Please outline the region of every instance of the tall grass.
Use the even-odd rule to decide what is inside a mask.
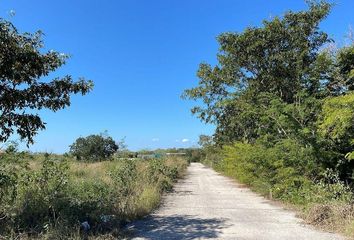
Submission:
[[[94,238],[101,238],[118,237],[121,233],[120,228],[128,222],[146,215],[159,205],[161,193],[171,189],[174,181],[183,174],[188,162],[181,158],[169,158],[145,160],[118,160],[89,163],[78,162],[70,158],[61,156],[39,156],[27,155],[25,159],[16,153],[11,156],[1,156],[0,181],[0,235],[7,239],[19,238],[24,239],[38,238],[49,239],[79,239],[84,234],[90,235]],[[80,224],[87,221],[91,228],[87,233],[83,233],[80,229]]]

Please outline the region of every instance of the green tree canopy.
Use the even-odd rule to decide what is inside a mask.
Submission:
[[[330,139],[332,148],[346,156],[347,159],[352,160],[354,159],[354,93],[349,93],[343,96],[339,96],[325,99],[323,105],[321,117],[318,122],[319,126],[319,133],[324,137]]]
[[[106,134],[98,134],[96,135],[92,135],[85,137],[81,137],[76,140],[70,147],[70,153],[74,155],[78,160],[94,161],[98,161],[105,160],[111,157],[115,153],[116,153],[119,147],[117,143],[111,137]]]
[[[316,116],[316,112],[320,110],[316,101],[326,97],[340,94],[351,86],[349,80],[343,81],[344,75],[352,76],[349,70],[351,62],[346,62],[351,53],[350,49],[344,52],[340,51],[333,56],[328,52],[321,50],[332,41],[327,34],[319,29],[319,24],[330,12],[331,4],[322,1],[320,2],[310,1],[308,10],[297,12],[288,12],[282,17],[276,17],[271,20],[265,20],[261,27],[249,27],[240,33],[229,32],[221,34],[218,38],[220,49],[217,55],[218,64],[213,67],[205,62],[200,65],[197,75],[200,79],[197,87],[185,91],[182,97],[195,100],[202,100],[203,105],[194,107],[191,111],[203,121],[215,124],[217,127],[215,135],[217,142],[230,142],[237,140],[253,141],[261,135],[270,133],[284,137],[289,137],[290,128],[296,127],[310,131],[308,124],[312,126]]]
[[[66,107],[70,105],[70,95],[78,93],[85,94],[89,92],[93,86],[92,82],[81,79],[75,83],[70,75],[60,78],[56,78],[50,81],[40,80],[63,65],[68,58],[67,55],[54,51],[44,51],[44,47],[41,30],[34,33],[19,33],[13,24],[3,19],[0,19],[0,142],[6,141],[12,134],[16,133],[29,144],[33,142],[33,136],[40,130],[45,129],[45,124],[36,112],[37,110],[48,109],[55,111]]]

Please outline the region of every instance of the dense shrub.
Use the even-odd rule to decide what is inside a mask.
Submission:
[[[6,150],[5,153],[0,154],[0,221],[7,222],[12,213],[11,210],[14,203],[17,197],[18,193],[18,187],[19,177],[21,176],[22,172],[28,169],[28,160],[31,159],[31,156],[25,152],[16,152],[16,146],[11,144]]]
[[[44,161],[42,166],[39,170],[31,171],[23,171],[21,175],[18,179],[18,182],[16,187],[17,194],[12,214],[17,225],[19,225],[21,229],[29,230],[35,228],[41,230],[46,226],[55,224],[60,215],[61,210],[65,207],[65,192],[68,182],[68,167],[67,162],[57,162],[47,158]]]
[[[323,203],[331,201],[351,202],[352,196],[350,189],[339,177],[338,173],[330,169],[321,169],[320,165],[316,164],[316,151],[309,146],[305,146],[295,140],[287,139],[279,142],[272,146],[265,146],[259,143],[251,144],[238,142],[233,145],[224,147],[220,153],[224,158],[216,165],[216,169],[229,176],[233,177],[246,184],[265,195],[273,198],[285,200],[292,203],[299,204],[306,204],[316,202]]]
[[[188,148],[190,149],[186,149],[186,156],[189,162],[200,162],[204,160],[205,156],[205,154],[203,150],[199,148]]]

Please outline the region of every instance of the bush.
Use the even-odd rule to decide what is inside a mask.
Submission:
[[[13,205],[17,197],[18,193],[18,182],[22,172],[28,169],[28,160],[30,157],[27,153],[23,152],[17,152],[16,148],[11,145],[11,147],[6,149],[5,153],[0,154],[0,223],[4,222],[3,226],[4,225],[11,220]],[[0,224],[0,236],[2,228]]]
[[[222,153],[224,159],[217,164],[216,169],[227,175],[235,178],[241,182],[247,184],[257,191],[272,198],[281,199],[294,204],[307,204],[315,202],[322,203],[326,203],[330,201],[339,201],[347,203],[352,200],[352,195],[351,190],[345,183],[340,180],[338,173],[330,169],[325,170],[320,168],[313,159],[316,159],[314,149],[304,146],[300,143],[294,140],[286,139],[279,142],[271,147],[266,147],[261,144],[236,143],[231,146],[225,147]],[[317,176],[321,176],[318,181],[316,180]]]
[[[151,182],[157,184],[158,188],[162,190],[163,191],[167,191],[171,190],[173,181],[177,179],[179,172],[179,170],[177,165],[170,165],[163,159],[154,159],[149,162],[148,175],[150,183]]]
[[[203,150],[199,148],[188,148],[190,149],[186,149],[186,156],[189,162],[200,162],[205,158],[205,154]]]
[[[61,211],[65,206],[65,192],[68,182],[68,166],[67,162],[57,162],[49,159],[45,159],[40,170],[36,171],[24,171],[19,179],[16,187],[17,194],[12,213],[15,222],[23,229],[29,230],[35,228],[41,230],[48,225],[54,225],[59,217],[61,217]]]

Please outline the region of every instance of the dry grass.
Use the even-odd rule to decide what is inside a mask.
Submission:
[[[75,217],[82,218],[82,212],[86,212],[93,222],[99,222],[100,214],[114,215],[117,220],[111,220],[115,223],[115,228],[109,228],[110,231],[92,230],[88,239],[115,239],[122,236],[121,228],[121,223],[136,219],[144,216],[159,206],[162,192],[168,190],[172,185],[173,181],[185,171],[187,164],[187,160],[180,158],[173,158],[149,160],[117,160],[97,162],[81,162],[60,155],[59,158],[51,158],[54,162],[61,160],[66,159],[69,167],[68,172],[68,187],[61,193],[66,195],[65,199],[70,199],[71,204],[77,205],[77,213],[74,211],[75,216],[63,211],[64,216]],[[57,218],[56,223],[44,231],[36,231],[35,238],[32,238],[32,234],[28,231],[12,233],[6,233],[7,239],[82,239],[82,234],[79,230],[79,224],[73,224],[69,225],[59,222],[64,219]],[[31,157],[28,163],[29,168],[23,168],[29,174],[37,172],[42,168],[45,157],[41,155]],[[97,204],[104,207],[101,213],[99,208],[91,209],[92,204]],[[129,172],[131,162],[134,167],[134,173]],[[121,178],[126,179],[121,182]],[[39,224],[43,224],[38,220]]]
[[[111,183],[111,178],[108,176],[107,171],[110,168],[106,167],[110,165],[113,163],[107,161],[91,163],[80,162],[76,161],[72,161],[70,164],[70,171],[74,177],[76,181],[81,181],[85,179],[99,179],[105,182],[106,183]]]
[[[152,211],[159,205],[160,201],[160,195],[159,190],[155,187],[157,186],[150,186],[152,185],[145,187],[138,199],[136,203],[136,209],[135,209],[137,217],[141,217],[146,215]]]
[[[354,210],[353,205],[350,204],[332,203],[330,204],[315,204],[309,207],[307,211],[304,212],[302,216],[305,220],[308,223],[327,231],[342,233],[351,239],[354,239]]]

